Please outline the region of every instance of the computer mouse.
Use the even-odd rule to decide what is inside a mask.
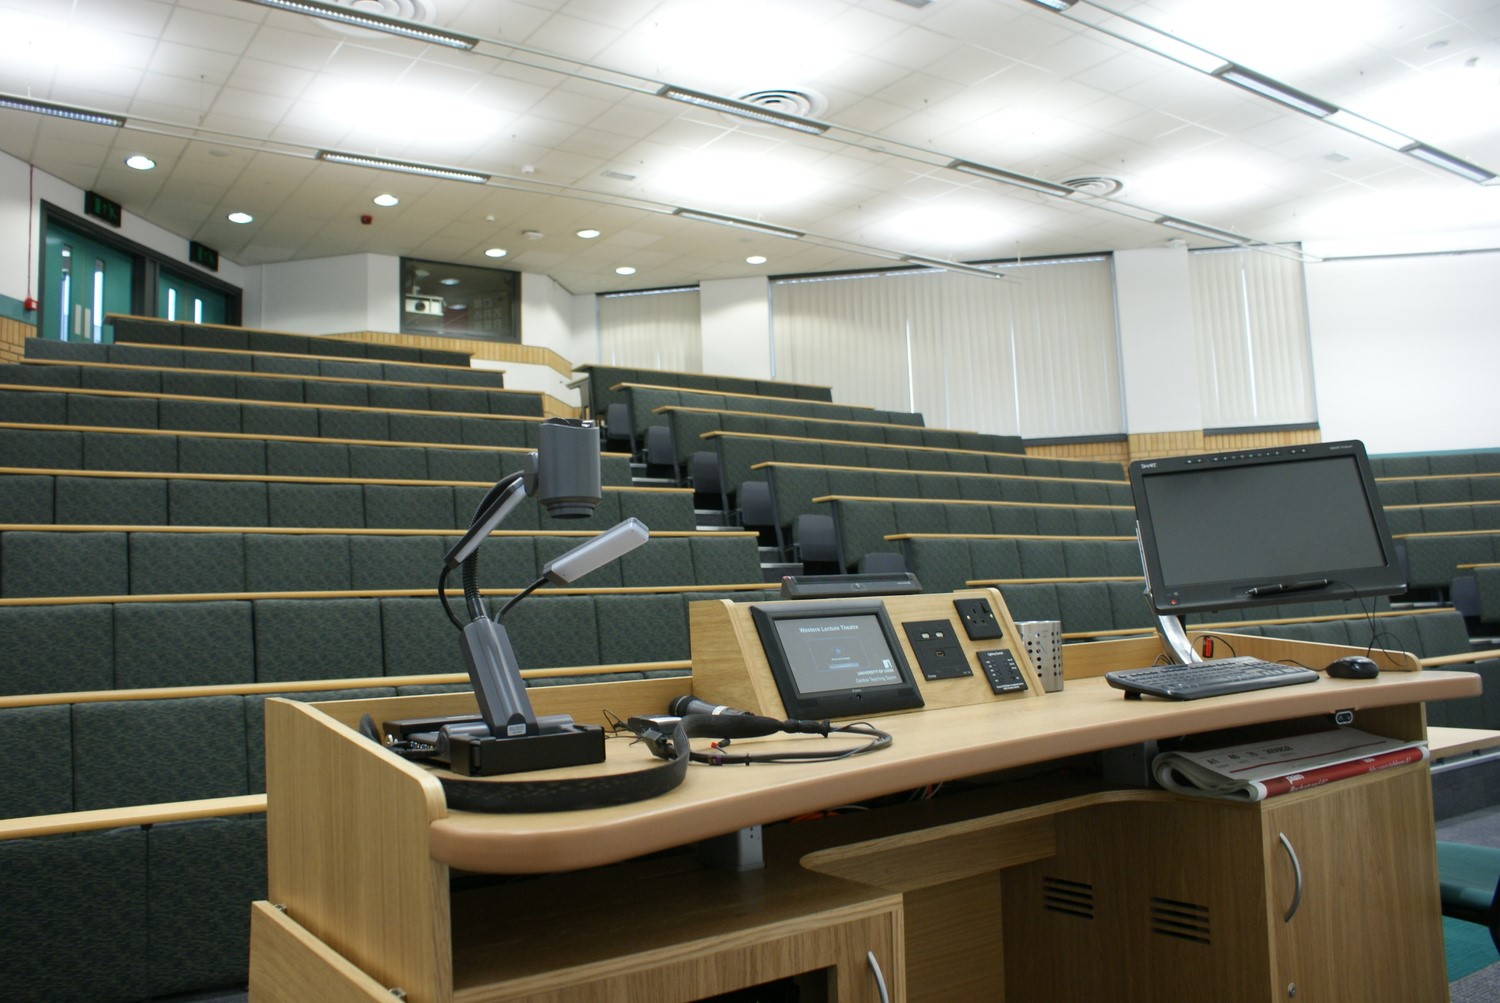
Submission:
[[[1379,668],[1373,660],[1364,656],[1348,656],[1335,660],[1326,666],[1325,670],[1328,676],[1333,678],[1354,679],[1368,679],[1375,678],[1379,673]]]

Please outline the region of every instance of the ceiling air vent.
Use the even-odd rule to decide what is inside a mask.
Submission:
[[[1089,920],[1094,919],[1094,889],[1091,884],[1047,876],[1042,879],[1043,908],[1049,911],[1061,913]]]
[[[1085,176],[1060,181],[1062,185],[1088,195],[1100,197],[1107,197],[1115,195],[1122,191],[1125,185],[1122,179],[1106,176]]]
[[[827,109],[827,99],[813,91],[801,88],[756,88],[733,95],[734,99],[778,114],[804,118],[818,119]],[[744,125],[744,118],[725,113],[725,117],[739,125]]]
[[[370,14],[430,25],[436,25],[436,13],[434,0],[322,0],[332,6],[345,7],[361,14]],[[382,38],[382,33],[365,28],[319,18],[318,23],[329,30],[367,38]]]
[[[1175,900],[1153,897],[1150,904],[1151,926],[1153,933],[1206,945],[1211,944],[1209,910],[1204,906]]]

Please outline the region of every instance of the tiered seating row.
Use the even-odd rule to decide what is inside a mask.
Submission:
[[[1004,579],[1060,579],[1135,578],[1141,575],[1140,553],[1134,539],[1104,538],[1018,538],[1013,536],[961,537],[908,534],[891,541],[892,547],[898,547],[908,568],[928,592],[948,592],[966,588],[969,581]]]
[[[1452,451],[1412,454],[1390,454],[1370,457],[1372,469],[1378,479],[1481,473],[1500,473],[1500,449],[1470,451]]]
[[[1476,474],[1383,478],[1377,479],[1377,486],[1383,506],[1475,502],[1500,500],[1500,473],[1476,473]]]
[[[113,327],[114,342],[280,353],[377,359],[385,361],[441,365],[469,368],[471,357],[469,353],[441,350],[415,348],[214,325],[202,325],[151,318],[110,314],[104,320]]]
[[[816,499],[832,514],[840,566],[853,571],[867,554],[896,550],[888,537],[911,534],[985,535],[1114,538],[1127,542],[1134,542],[1134,509],[1102,506],[1028,505],[1023,503],[940,501],[936,500],[863,498],[829,496]],[[996,570],[1006,565],[996,565],[990,569],[990,577],[997,577]],[[929,591],[946,591],[929,585],[918,576]],[[1135,571],[1139,573],[1138,556]]]
[[[259,436],[519,447],[536,447],[540,420],[518,416],[480,415],[273,402],[259,402],[87,390],[57,389],[10,384],[0,386],[0,422],[249,434]]]
[[[249,436],[236,433],[180,433],[150,429],[120,429],[0,423],[0,466],[175,473],[211,473],[297,477],[493,482],[521,468],[522,459],[530,452],[523,447],[447,446]],[[609,487],[631,485],[629,457],[622,454],[601,455],[601,482]]]
[[[601,420],[612,403],[628,403],[625,393],[614,388],[625,383],[683,388],[735,394],[831,401],[832,396],[830,387],[769,380],[591,364],[578,367],[578,371],[587,374],[587,399],[591,414]]]
[[[441,365],[417,361],[390,362],[352,358],[234,350],[219,348],[186,348],[124,343],[65,342],[33,337],[25,342],[26,359],[207,370],[447,385],[495,389],[503,388],[503,373],[495,370],[469,368],[466,362],[461,365]]]
[[[704,437],[718,451],[720,468],[727,499],[737,500],[741,484],[765,478],[755,467],[768,462],[834,467],[962,473],[972,473],[1116,481],[1125,484],[1122,468],[1115,464],[1036,457],[1013,454],[821,440],[794,439],[739,433],[719,432]]]
[[[744,411],[719,411],[700,408],[667,407],[661,410],[669,425],[679,468],[685,468],[694,453],[710,448],[711,443],[703,441],[703,436],[713,432],[729,432],[786,437],[1018,454],[1025,454],[1020,437],[930,428],[863,420],[842,421],[751,413]]]
[[[457,633],[430,587],[425,594],[371,595],[355,593],[255,598],[235,596],[125,599],[94,596],[40,603],[0,602],[1,706],[54,704],[49,694],[183,687],[295,684],[311,681],[466,673]],[[523,670],[559,667],[632,666],[683,661],[689,657],[688,603],[703,598],[757,599],[769,596],[764,585],[715,590],[697,584],[679,589],[538,591],[516,605],[504,619]],[[28,785],[6,785],[3,817],[105,807],[90,801],[66,802],[25,789]],[[167,801],[234,793],[212,789],[140,802]],[[494,607],[508,600],[508,593],[486,600]],[[66,780],[55,782],[56,791],[68,791]],[[9,754],[20,755],[17,745],[7,742]],[[41,790],[53,783],[37,778]],[[461,594],[449,600],[461,608]]]
[[[715,411],[750,410],[769,415],[851,421],[877,422],[910,426],[923,426],[922,415],[909,412],[883,411],[862,407],[825,402],[771,397],[749,397],[657,386],[625,384],[618,388],[627,394],[630,426],[638,441],[645,442],[647,429],[652,426],[666,427],[668,423],[664,407],[691,407]]]
[[[0,527],[0,599],[48,597],[428,589],[436,582],[446,553],[460,535],[453,533],[165,531],[137,528],[82,530]],[[753,533],[655,533],[644,545],[577,582],[581,587],[604,588],[743,584],[760,581],[759,557]],[[545,564],[588,539],[589,533],[526,534],[507,530],[487,541],[480,555],[486,584],[524,586],[538,577]]]
[[[1500,501],[1492,502],[1452,503],[1421,505],[1386,506],[1384,510],[1388,527],[1395,537],[1416,533],[1457,532],[1500,529]]]
[[[88,475],[34,468],[0,468],[0,523],[21,524],[336,528],[341,529],[466,529],[490,485],[423,482],[303,479],[200,474],[137,474],[101,470]],[[604,529],[632,515],[658,530],[691,530],[697,525],[689,490],[608,487],[602,493],[602,501],[590,518],[567,520],[547,516],[534,499],[526,498],[506,521],[509,529]]]
[[[816,499],[834,495],[909,500],[972,501],[1059,505],[1131,505],[1128,483],[1043,477],[899,470],[771,462],[756,465],[753,469],[767,480],[775,526],[783,536],[799,517],[808,515],[829,516],[829,507]],[[1029,532],[1021,529],[986,530],[986,532]],[[872,548],[862,545],[850,552],[862,553]],[[898,531],[887,527],[886,533]]]
[[[544,415],[540,393],[462,386],[441,386],[415,383],[367,382],[351,377],[322,378],[275,374],[244,374],[220,370],[184,369],[157,369],[140,366],[115,367],[111,364],[32,363],[0,364],[0,384],[70,389],[118,391],[127,393],[354,407],[370,407],[413,411],[520,416],[539,419]]]

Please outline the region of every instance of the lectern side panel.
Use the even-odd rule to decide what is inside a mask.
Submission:
[[[292,701],[270,700],[266,704],[268,897],[300,925],[382,984],[403,989],[412,1003],[446,1003],[452,996],[448,868],[430,860],[428,824],[447,813],[439,781],[383,750],[314,707]]]

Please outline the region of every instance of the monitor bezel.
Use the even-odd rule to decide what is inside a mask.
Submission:
[[[1146,582],[1148,601],[1155,615],[1168,616],[1288,603],[1400,594],[1406,590],[1406,582],[1383,511],[1375,478],[1362,441],[1342,441],[1232,452],[1212,453],[1134,461],[1128,466],[1137,522],[1137,537]],[[1145,482],[1154,477],[1198,470],[1314,461],[1335,457],[1353,457],[1365,500],[1383,557],[1382,564],[1356,568],[1322,569],[1317,574],[1329,580],[1326,586],[1249,595],[1244,591],[1251,583],[1246,580],[1229,578],[1211,582],[1166,582],[1157,559],[1157,528]]]
[[[921,708],[924,700],[884,603],[879,600],[826,601],[798,600],[785,602],[757,604],[751,607],[751,616],[785,710],[789,718],[814,720],[854,717]],[[892,656],[899,680],[886,685],[818,692],[803,692],[776,628],[777,623],[793,620],[836,620],[853,616],[873,616]]]

